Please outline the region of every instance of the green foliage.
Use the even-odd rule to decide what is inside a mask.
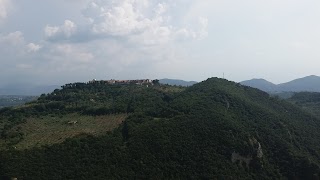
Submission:
[[[126,113],[130,114],[120,127],[109,133],[99,137],[88,136],[69,139],[62,143],[49,146],[24,150],[8,150],[0,152],[0,172],[9,177],[18,177],[18,179],[287,179],[311,179],[319,177],[320,153],[320,121],[308,112],[303,111],[296,106],[283,100],[270,96],[265,92],[221,79],[213,78],[187,88],[175,89],[178,87],[164,86],[155,86],[151,87],[132,85],[123,85],[85,84],[77,83],[64,86],[62,90],[57,90],[50,94],[41,96],[38,100],[33,102],[22,108],[8,109],[2,112],[2,117],[7,119],[12,118],[10,122],[21,122],[25,115],[48,114],[77,112],[94,116],[104,114]],[[13,127],[18,123],[12,123]]]
[[[301,107],[305,110],[317,116],[318,117],[320,117],[320,93],[316,92],[301,92],[299,93],[295,93],[288,101],[293,103]]]

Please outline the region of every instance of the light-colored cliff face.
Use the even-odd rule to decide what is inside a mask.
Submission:
[[[234,152],[232,153],[231,158],[232,163],[237,163],[241,166],[245,165],[248,169],[250,166],[250,164],[253,159],[256,158],[260,159],[263,158],[263,152],[261,144],[253,137],[254,138],[249,138],[249,143],[252,147],[254,149],[254,153],[252,153],[246,156],[243,156],[238,153]]]
[[[263,157],[263,153],[262,148],[260,142],[259,142],[253,137],[251,138],[249,138],[249,142],[251,146],[255,149],[256,149],[256,157],[260,159],[261,158]]]

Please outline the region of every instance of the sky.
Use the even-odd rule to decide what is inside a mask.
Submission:
[[[263,78],[275,83],[279,83],[310,75],[320,75],[319,69],[320,65],[320,1],[316,0],[167,0],[32,0],[25,1],[16,0],[0,0],[0,86],[15,83],[30,83],[38,85],[44,85],[63,84],[73,82],[84,82],[94,79],[145,79],[168,78],[201,81],[211,77],[223,77],[237,82],[254,78]]]

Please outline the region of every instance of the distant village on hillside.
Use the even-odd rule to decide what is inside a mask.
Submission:
[[[142,85],[153,85],[157,83],[158,83],[159,80],[142,79],[136,80],[117,80],[113,79],[109,80],[99,80],[93,79],[95,80],[89,81],[89,84],[96,84],[94,83],[103,84],[109,84],[114,85],[112,84],[119,85],[131,84]]]
[[[61,86],[61,88],[68,88],[72,87],[81,86],[84,84],[100,84],[117,85],[131,85],[129,84],[142,85],[150,86],[154,85],[159,84],[159,80],[155,79],[155,80],[146,79],[132,80],[117,80],[113,79],[109,80],[98,80],[94,79],[90,81],[85,83],[81,82],[73,83],[71,83]]]
[[[155,79],[155,80],[146,79],[142,79],[126,80],[118,80],[114,79],[108,80],[98,80],[94,79],[91,81],[89,81],[89,84],[93,84],[96,83],[100,84],[123,85],[129,84],[144,85],[153,85],[159,83],[159,80]]]

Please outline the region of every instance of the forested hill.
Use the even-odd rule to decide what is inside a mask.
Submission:
[[[298,93],[295,93],[287,100],[299,106],[303,109],[311,113],[320,118],[320,93],[318,92],[302,92]]]
[[[4,177],[16,177],[20,179],[287,179],[319,179],[320,153],[320,121],[314,116],[283,100],[271,97],[265,92],[222,79],[211,78],[187,88],[157,85],[153,86],[126,85],[82,84],[66,86],[61,90],[55,90],[52,94],[42,96],[38,100],[18,108],[8,108],[1,110],[2,140],[11,141],[11,144],[1,143],[4,147],[0,154],[0,174]],[[17,127],[29,122],[28,118],[38,118],[50,116],[66,116],[71,113],[77,113],[81,116],[90,116],[97,117],[106,115],[123,114],[127,116],[120,126],[112,131],[96,136],[88,134],[70,138],[63,142],[34,148],[16,149],[14,143],[19,144],[27,134],[21,134],[16,142],[7,134],[13,131],[20,133]]]

